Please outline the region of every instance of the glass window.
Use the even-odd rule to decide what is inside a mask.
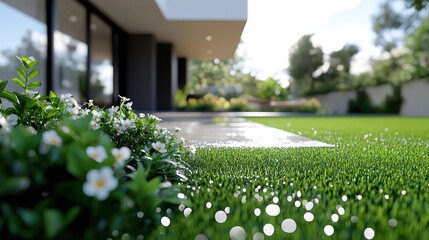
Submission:
[[[93,99],[96,104],[100,106],[112,104],[113,94],[113,76],[112,53],[112,32],[111,27],[94,14],[92,14],[90,27],[91,31],[91,64],[90,91],[89,89],[90,98]]]
[[[21,66],[16,56],[33,56],[41,62],[36,67],[41,70],[39,75],[34,79],[43,83],[41,87],[33,89],[43,94],[46,94],[45,88],[46,86],[46,62],[47,34],[45,4],[45,0],[35,0],[31,1],[25,0],[0,0],[0,28],[1,32],[0,51],[0,80],[9,80],[7,90],[21,92],[23,91],[11,81],[12,78],[17,76],[16,70]]]
[[[88,48],[86,41],[86,11],[84,7],[76,1],[66,0],[57,0],[57,28],[54,33],[54,45],[55,57],[54,62],[55,66],[53,84],[54,91],[58,94],[69,93],[73,94],[76,100],[81,103],[86,100],[85,97],[87,91],[86,86],[87,71],[86,66],[87,62]]]

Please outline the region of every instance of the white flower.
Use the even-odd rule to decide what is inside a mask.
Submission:
[[[50,145],[54,145],[60,147],[62,144],[62,140],[60,136],[58,135],[56,131],[52,130],[48,130],[42,134],[42,141],[47,144]]]
[[[90,146],[86,148],[86,154],[91,158],[97,162],[101,163],[102,162],[107,158],[107,155],[106,151],[103,146],[99,146],[95,147]]]
[[[122,166],[125,160],[129,159],[131,155],[131,151],[128,147],[124,146],[119,149],[117,148],[113,148],[112,151],[112,155],[115,157],[116,161],[115,166]]]
[[[8,123],[12,126],[13,126],[17,125],[18,121],[18,116],[14,114],[12,114],[8,116],[7,115],[6,119]]]
[[[94,120],[91,120],[89,124],[90,128],[90,129],[95,130],[99,129],[100,127],[99,123],[93,119]]]
[[[132,120],[128,119],[124,120],[122,118],[121,123],[123,130],[128,130],[126,129],[134,128],[135,126],[134,120]]]
[[[0,126],[6,130],[7,131],[11,130],[11,127],[8,122],[4,116],[0,114]]]
[[[125,102],[123,103],[130,101],[130,98],[125,97],[118,95],[122,102]]]
[[[175,131],[178,132],[182,131],[181,130],[181,128],[177,127],[175,127]]]
[[[139,118],[145,118],[145,114],[143,113],[139,113]]]
[[[193,154],[195,154],[197,149],[196,148],[194,145],[190,145],[189,148],[190,152]]]
[[[118,185],[118,180],[114,177],[112,169],[108,167],[104,167],[100,169],[93,169],[89,171],[86,176],[86,181],[83,186],[83,191],[87,196],[94,197],[99,200],[104,200],[108,197],[110,192],[115,189]]]
[[[127,109],[131,111],[132,110],[132,106],[133,102],[128,102],[128,103],[124,105]]]
[[[112,106],[112,107],[108,109],[109,114],[110,116],[114,116],[118,113],[119,109],[119,107],[117,106]]]
[[[78,105],[77,101],[74,99],[72,94],[68,93],[69,94],[61,94],[60,98],[61,102],[64,102],[67,106],[72,107],[77,107]]]
[[[152,147],[156,150],[161,153],[164,153],[168,151],[165,148],[165,144],[162,143],[158,141],[159,142],[153,143],[152,142]]]
[[[94,101],[93,99],[89,99],[89,100],[87,104],[88,107],[90,107],[94,106],[93,100]]]

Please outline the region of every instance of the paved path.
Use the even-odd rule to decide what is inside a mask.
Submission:
[[[216,147],[329,147],[334,146],[328,144],[310,139],[288,132],[256,123],[248,121],[240,117],[249,116],[282,116],[277,113],[203,113],[167,112],[152,113],[163,120],[160,125],[172,131],[177,127],[181,128],[179,136],[185,138],[189,143],[199,147],[213,146]]]

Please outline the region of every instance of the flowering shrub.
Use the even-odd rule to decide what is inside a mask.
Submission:
[[[179,102],[183,105],[179,106],[179,107],[185,110],[192,111],[243,111],[247,109],[248,105],[248,101],[244,98],[231,98],[229,101],[223,97],[220,97],[209,93],[198,99],[192,98],[184,102]]]
[[[23,89],[22,93],[5,91],[8,81],[0,81],[0,99],[9,101],[13,106],[6,109],[0,104],[0,209],[0,235],[12,238],[35,239],[33,238],[91,239],[128,236],[148,236],[160,221],[160,216],[156,209],[166,203],[180,203],[184,201],[177,197],[180,189],[173,183],[185,179],[186,167],[185,159],[192,156],[191,149],[184,145],[184,141],[165,129],[159,127],[159,119],[151,115],[137,114],[131,109],[132,103],[129,99],[122,97],[120,106],[114,106],[106,110],[93,105],[91,100],[80,106],[71,94],[66,94],[59,96],[52,92],[47,96],[42,96],[32,90],[41,84],[33,80],[38,73],[38,69],[33,69],[38,62],[32,58],[19,57],[23,67],[17,70],[19,78],[11,79]]]

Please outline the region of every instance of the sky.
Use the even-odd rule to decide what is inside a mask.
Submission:
[[[238,49],[238,53],[246,58],[245,66],[259,78],[264,79],[273,75],[286,86],[289,78],[284,70],[288,67],[288,60],[289,50],[298,39],[305,34],[314,34],[312,38],[314,45],[322,47],[325,54],[341,49],[346,43],[355,44],[360,48],[360,52],[354,58],[351,69],[352,73],[358,73],[369,70],[368,59],[381,56],[379,48],[374,46],[375,35],[372,30],[371,16],[375,15],[379,10],[379,5],[383,0],[294,0],[248,0],[248,19],[242,35],[242,43]]]

